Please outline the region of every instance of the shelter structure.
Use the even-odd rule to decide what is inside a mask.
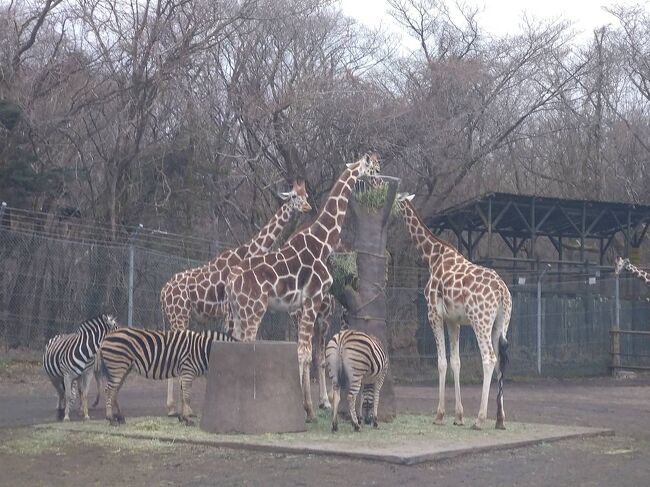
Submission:
[[[625,247],[620,253],[639,263],[639,248],[648,231],[650,224],[650,206],[618,202],[570,199],[492,192],[446,209],[428,218],[425,223],[437,234],[450,230],[456,237],[458,248],[471,260],[498,268],[539,270],[541,265],[552,264],[562,273],[576,271],[581,273],[607,265],[611,267],[604,257],[618,236]],[[555,250],[556,258],[540,258],[540,239],[546,239]],[[497,240],[504,242],[511,255],[499,255]],[[553,253],[544,251],[545,257]],[[480,243],[481,256],[477,255]]]

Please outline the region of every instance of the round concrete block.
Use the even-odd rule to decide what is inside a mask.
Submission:
[[[225,342],[214,342],[212,346],[207,377],[207,385],[200,425],[201,430],[214,433],[247,433],[251,434],[305,431],[306,427],[298,369],[297,345],[293,342],[256,341],[243,343]]]

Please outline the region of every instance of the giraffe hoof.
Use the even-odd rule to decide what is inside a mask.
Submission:
[[[354,424],[353,427],[354,427],[354,431],[358,433],[359,431],[360,433],[361,429],[360,425],[356,424]]]
[[[478,423],[474,423],[471,427],[472,431],[473,430],[479,431],[483,429],[482,427],[483,426]]]
[[[460,418],[461,419],[455,419],[453,423],[456,426],[464,426],[465,424],[464,419]]]
[[[440,426],[444,425],[444,422],[442,417],[438,418],[437,416],[433,421],[435,425],[439,425]]]
[[[180,414],[178,412],[174,411],[168,411],[167,416],[170,417],[180,417]]]
[[[319,409],[326,410],[331,410],[331,404],[328,402],[323,402],[319,404]]]
[[[499,423],[498,421],[495,426],[495,429],[502,430],[506,430],[506,428],[503,422]]]
[[[373,426],[376,430],[378,427],[378,423],[376,419],[373,422]]]
[[[124,424],[126,423],[125,418],[123,415],[119,414],[120,415],[116,415],[115,420],[120,424]]]
[[[337,424],[333,424],[331,429],[332,433],[336,433],[338,430],[338,426]]]
[[[195,426],[195,422],[187,417],[183,419],[185,426],[190,427]]]
[[[64,417],[64,410],[62,409],[57,409],[57,419],[58,421],[62,421]]]

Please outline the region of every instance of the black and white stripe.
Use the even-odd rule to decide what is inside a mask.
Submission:
[[[124,422],[117,400],[117,394],[126,377],[133,368],[146,378],[162,380],[180,376],[182,393],[182,411],[179,419],[189,425],[193,422],[188,418],[192,413],[190,405],[192,383],[195,378],[204,374],[207,370],[211,348],[213,341],[236,341],[231,335],[215,331],[204,331],[199,333],[188,330],[179,330],[166,332],[129,328],[124,328],[109,334],[105,339],[98,353],[96,368],[101,370],[107,379],[106,388],[106,418],[113,425]]]
[[[359,431],[360,427],[355,408],[357,397],[363,385],[363,412],[366,425],[371,423],[377,428],[377,414],[379,402],[379,394],[389,365],[388,358],[380,341],[375,337],[360,331],[345,329],[333,336],[326,348],[326,361],[333,388],[333,404],[332,431],[338,431],[338,409],[340,398],[340,389],[347,387],[348,395],[349,411],[355,431]]]
[[[101,315],[82,323],[75,333],[57,335],[49,340],[45,348],[43,359],[43,367],[58,393],[57,419],[69,420],[69,412],[70,404],[73,398],[73,381],[76,381],[81,401],[80,405],[84,419],[88,419],[87,395],[90,375],[97,350],[107,333],[117,328],[117,324],[114,318],[108,315]],[[98,394],[94,406],[99,402],[99,378],[95,376],[98,386]]]

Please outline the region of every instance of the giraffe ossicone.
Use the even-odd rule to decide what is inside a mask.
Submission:
[[[379,157],[375,154],[366,154],[354,163],[346,164],[345,169],[332,188],[315,221],[308,227],[296,233],[279,250],[243,260],[240,264],[232,268],[226,284],[226,290],[234,324],[234,337],[244,341],[253,341],[256,337],[258,328],[264,314],[268,308],[292,312],[300,309],[301,313],[298,336],[298,348],[299,372],[303,394],[303,404],[309,421],[315,419],[310,392],[310,368],[314,325],[325,296],[329,291],[333,280],[327,265],[327,259],[338,242],[348,205],[348,199],[358,178],[367,175],[375,175],[379,170]]]
[[[268,252],[291,219],[294,214],[311,211],[304,182],[299,180],[293,183],[292,190],[278,195],[285,201],[266,225],[259,231],[257,235],[245,244],[233,249],[228,249],[206,264],[202,266],[177,273],[161,289],[160,297],[163,316],[171,330],[182,330],[187,328],[192,317],[202,321],[212,321],[226,316],[225,285],[226,279],[232,267],[246,258]],[[176,415],[175,401],[173,393],[173,379],[169,379],[168,384],[167,406],[169,415]]]

